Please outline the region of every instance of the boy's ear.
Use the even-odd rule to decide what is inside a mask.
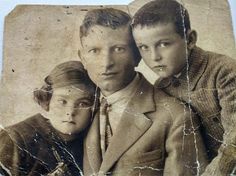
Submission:
[[[188,50],[190,50],[194,48],[196,44],[197,40],[197,32],[195,30],[191,30],[191,29],[187,31],[187,46]]]

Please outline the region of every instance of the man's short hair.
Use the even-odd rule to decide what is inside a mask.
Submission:
[[[81,26],[80,27],[80,36],[81,38],[87,36],[88,32],[90,28],[96,25],[113,28],[113,29],[130,24],[131,20],[131,17],[125,12],[117,9],[111,8],[104,8],[102,9],[95,9],[88,11],[84,18],[84,19]]]
[[[146,4],[139,9],[135,14],[132,21],[132,27],[134,28],[139,25],[142,27],[147,26],[154,26],[158,24],[163,24],[172,23],[175,25],[176,31],[181,37],[184,37],[187,31],[191,28],[189,16],[187,9],[185,9],[183,5],[174,0],[155,0]]]
[[[104,27],[108,27],[114,29],[125,26],[128,26],[130,29],[130,34],[131,42],[130,44],[132,48],[134,53],[135,61],[138,64],[140,62],[141,58],[141,56],[137,47],[134,40],[132,33],[130,23],[131,25],[131,19],[130,15],[123,11],[118,9],[110,8],[103,8],[99,9],[95,9],[88,11],[84,18],[84,19],[80,27],[80,40],[82,45],[82,38],[87,36],[88,34],[89,29],[96,25],[99,25]]]

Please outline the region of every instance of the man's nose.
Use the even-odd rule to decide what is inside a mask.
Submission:
[[[103,60],[103,65],[106,70],[111,68],[114,64],[114,60],[111,52],[110,51],[107,51],[103,52],[103,56],[102,54]]]
[[[160,61],[162,58],[160,53],[156,48],[152,48],[151,51],[151,60],[154,61]]]

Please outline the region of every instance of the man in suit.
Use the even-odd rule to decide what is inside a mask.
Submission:
[[[141,58],[135,44],[131,34],[130,19],[129,15],[122,11],[110,8],[92,10],[87,13],[80,28],[80,34],[81,48],[79,51],[79,55],[90,77],[100,89],[100,109],[95,116],[84,143],[84,162],[83,167],[85,175],[143,175],[147,176],[170,175],[182,175],[180,176],[198,175],[202,173],[208,162],[206,158],[206,152],[199,132],[197,119],[190,109],[182,104],[174,98],[168,96],[160,90],[156,89],[144,78],[142,74],[135,71],[135,66],[137,66]]]

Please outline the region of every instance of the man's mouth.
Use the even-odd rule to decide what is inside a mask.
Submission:
[[[116,72],[108,72],[100,74],[105,77],[109,77],[113,76],[117,74]]]

